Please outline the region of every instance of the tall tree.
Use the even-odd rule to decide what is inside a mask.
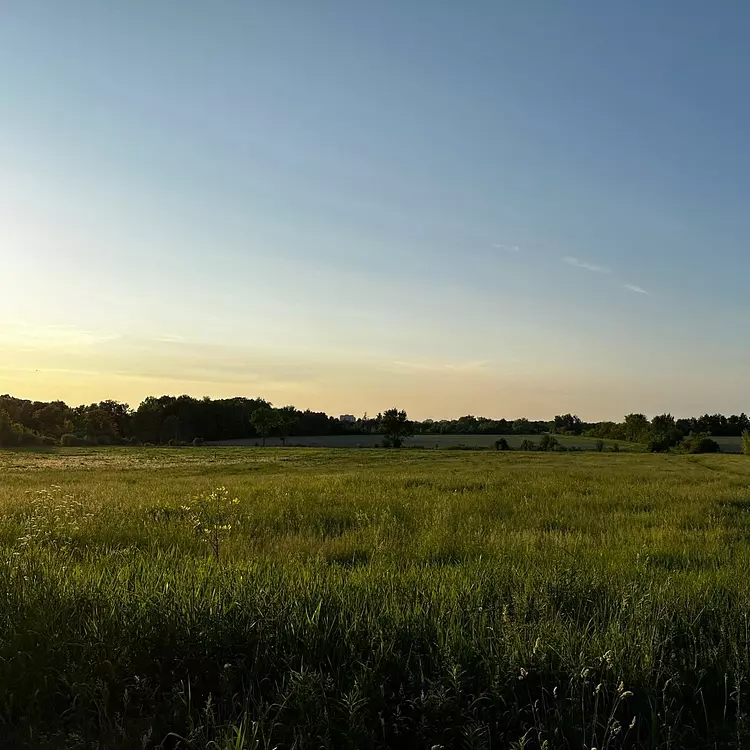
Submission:
[[[569,414],[555,416],[554,421],[551,426],[554,432],[559,434],[580,435],[583,429],[583,424],[581,419],[576,415]]]
[[[285,406],[275,410],[276,422],[276,428],[283,446],[286,444],[286,440],[299,420],[299,414],[294,406]]]
[[[277,418],[275,410],[271,408],[263,406],[253,411],[250,418],[250,421],[256,432],[262,438],[262,444],[265,448],[266,439],[277,424]]]
[[[378,415],[378,423],[380,431],[384,434],[383,446],[397,448],[402,446],[404,438],[414,435],[414,424],[408,420],[406,411],[392,408]]]
[[[681,430],[677,427],[675,418],[670,414],[663,414],[652,417],[651,426],[651,438],[660,446],[670,447],[679,443],[683,436]]]
[[[525,418],[518,418],[513,423],[513,430],[515,434],[530,434],[531,424],[529,420]]]
[[[634,413],[625,416],[625,429],[626,439],[630,441],[637,442],[643,438],[649,430],[650,424],[648,420],[644,414]]]

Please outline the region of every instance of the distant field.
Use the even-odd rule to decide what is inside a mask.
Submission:
[[[526,439],[537,442],[541,439],[539,435],[417,435],[406,440],[404,445],[444,449],[454,447],[491,447],[498,438],[505,437],[511,447],[517,448]],[[378,435],[330,435],[328,436],[306,436],[290,437],[287,441],[288,446],[333,448],[379,447],[382,437]],[[561,444],[583,450],[595,450],[597,438],[554,435]],[[716,437],[715,439],[720,445],[723,453],[741,453],[741,439],[737,437]],[[605,450],[609,451],[617,443],[620,451],[641,451],[642,446],[624,441],[604,440]],[[226,446],[251,446],[260,445],[260,440],[255,439],[214,442],[209,445]],[[281,441],[277,438],[270,438],[265,442],[268,447],[281,446]]]
[[[721,447],[722,452],[731,453],[741,453],[742,450],[741,445],[741,437],[715,437],[713,438]]]
[[[526,439],[538,442],[541,436],[535,435],[417,435],[406,440],[405,445],[427,448],[476,447],[491,447],[497,438],[504,437],[511,447],[518,447]],[[304,447],[343,448],[370,447],[379,447],[383,436],[375,435],[333,435],[327,436],[290,437],[287,441],[288,445]],[[593,450],[597,442],[595,438],[555,436],[559,441],[567,446]],[[212,445],[239,446],[260,445],[260,441],[256,439],[214,442]],[[619,443],[620,450],[634,450],[641,447],[622,441],[604,441],[607,449],[611,449],[613,443]],[[265,444],[270,447],[282,445],[278,438],[269,438]]]
[[[750,747],[750,459],[744,456],[299,449],[226,448],[68,449],[0,453],[0,746],[33,748],[312,749],[460,748],[593,749],[743,748]],[[203,507],[195,495],[226,486]],[[213,528],[219,540],[218,561],[208,542]]]

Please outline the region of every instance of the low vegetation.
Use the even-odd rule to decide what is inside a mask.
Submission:
[[[695,748],[748,746],[750,695],[750,462],[743,456],[620,453],[266,450],[218,449],[79,449],[0,453],[0,738],[6,747],[155,748]]]
[[[713,453],[717,453],[721,451],[721,446],[707,435],[702,434],[692,435],[682,440],[679,444],[679,448],[682,452],[694,454]]]

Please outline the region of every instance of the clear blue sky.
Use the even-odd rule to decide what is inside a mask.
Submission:
[[[619,417],[627,411],[688,413],[749,410],[750,268],[750,97],[750,6],[745,2],[423,2],[192,1],[8,0],[0,14],[0,390],[31,398],[61,397],[76,403],[114,396],[135,403],[148,394],[265,395],[276,403],[361,414],[398,404],[420,418],[474,414],[541,417],[572,410],[589,419]]]

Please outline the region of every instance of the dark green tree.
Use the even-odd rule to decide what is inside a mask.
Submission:
[[[414,424],[408,420],[406,411],[395,408],[391,408],[378,415],[377,419],[379,431],[383,434],[383,447],[390,447],[397,448],[401,447],[405,438],[414,434]]]
[[[286,444],[286,440],[299,421],[299,414],[294,406],[285,406],[275,410],[276,423],[275,426],[283,446]]]
[[[13,422],[8,412],[3,409],[0,409],[0,447],[8,447],[17,445],[19,442],[19,432],[17,427]]]
[[[578,416],[567,413],[569,414],[555,416],[553,424],[553,432],[560,434],[576,435],[580,435],[583,430],[583,422]]]
[[[625,433],[626,439],[632,442],[638,442],[647,438],[650,426],[648,419],[644,414],[634,413],[625,416]]]
[[[524,418],[519,418],[513,422],[512,428],[514,433],[519,435],[528,434],[530,433],[531,424],[528,419]]]
[[[250,418],[251,423],[259,437],[261,437],[263,446],[265,446],[267,437],[269,436],[277,424],[277,415],[275,410],[269,407],[263,406],[253,411]]]
[[[657,446],[663,446],[660,450],[665,450],[678,444],[683,439],[683,433],[677,428],[675,418],[670,414],[656,415],[652,420],[650,431],[650,439],[649,443],[652,447]]]
[[[28,426],[33,426],[40,434],[57,439],[67,431],[72,431],[72,423],[69,418],[72,414],[72,410],[63,402],[58,401],[45,404],[36,409],[33,414],[33,424]]]

